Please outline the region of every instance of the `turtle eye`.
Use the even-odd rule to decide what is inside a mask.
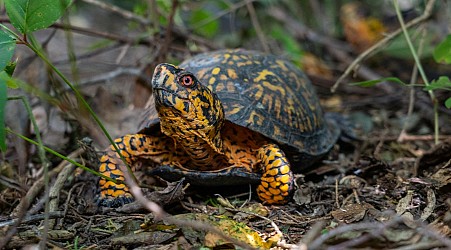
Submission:
[[[185,75],[180,78],[180,80],[181,84],[185,87],[190,87],[194,85],[194,79],[192,75]]]

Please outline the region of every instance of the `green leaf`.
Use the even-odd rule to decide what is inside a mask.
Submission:
[[[279,42],[281,43],[285,51],[290,55],[292,59],[298,60],[303,54],[304,53],[299,43],[294,37],[289,34],[287,34],[286,30],[279,25],[277,24],[276,24],[272,26],[271,31],[271,36]]]
[[[11,61],[7,63],[6,68],[5,66],[4,70],[8,75],[12,77],[13,74],[15,70],[17,63],[17,58],[15,62],[11,62]]]
[[[219,24],[218,19],[214,17],[213,13],[210,13],[209,11],[202,9],[198,9],[200,10],[193,11],[190,20],[192,27],[195,27],[194,30],[197,33],[208,38],[210,38],[214,37],[217,33],[219,28]]]
[[[0,150],[4,152],[6,151],[6,142],[5,121],[5,113],[7,97],[7,88],[5,78],[5,76],[8,77],[7,73],[5,71],[1,71],[0,74]]]
[[[436,62],[441,63],[451,64],[451,35],[449,35],[439,44],[438,44],[433,52],[433,56]]]
[[[394,38],[386,47],[382,49],[382,52],[392,57],[403,59],[412,60],[412,54],[410,49],[404,36],[401,35]],[[424,44],[422,53],[420,54],[420,58],[427,58],[432,56],[434,44],[434,39],[435,35],[431,31],[427,31],[427,33],[422,42]],[[415,48],[419,48],[421,39],[417,39],[420,37],[423,37],[418,35],[418,29],[409,29],[408,33],[412,40],[413,45]]]
[[[10,61],[14,53],[14,51],[16,44],[15,40],[5,32],[2,30],[0,30],[0,70],[4,70],[7,65]]]
[[[403,82],[398,78],[394,77],[386,77],[388,78],[384,78],[373,80],[364,81],[360,82],[350,83],[351,85],[365,87],[372,87],[381,82],[385,82],[384,81],[397,83],[405,86],[407,84]]]
[[[425,86],[424,89],[424,90],[428,91],[431,90],[442,89],[447,90],[451,90],[451,82],[449,78],[445,76],[440,76],[439,79],[435,80],[432,81],[429,86]]]
[[[7,71],[5,70],[0,72],[0,80],[6,83],[6,85],[8,88],[17,89],[19,86],[17,81],[19,81],[16,79],[11,77]]]
[[[451,109],[451,97],[449,98],[445,101],[445,104],[446,108]]]
[[[70,4],[71,0],[5,0],[5,8],[13,26],[21,32],[21,33],[26,34],[31,32],[49,27],[51,25],[62,16],[65,10]]]

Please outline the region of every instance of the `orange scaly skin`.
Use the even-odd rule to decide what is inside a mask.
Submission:
[[[224,145],[225,151],[229,156],[228,163],[223,163],[222,168],[230,166],[244,167],[249,171],[263,172],[261,183],[257,189],[257,194],[261,200],[268,204],[282,204],[287,202],[292,189],[293,176],[289,165],[288,160],[282,150],[276,144],[267,144],[266,140],[260,135],[254,132],[244,128],[238,130],[228,123],[221,131],[224,136]],[[134,166],[135,162],[144,159],[148,159],[156,164],[177,166],[180,162],[186,164],[189,160],[187,156],[178,156],[175,160],[172,154],[175,150],[175,145],[169,140],[164,141],[161,137],[151,137],[147,135],[139,134],[127,135],[115,140],[124,158],[129,165]],[[100,179],[102,205],[111,206],[116,206],[121,204],[130,202],[132,198],[127,186]],[[110,146],[107,152],[101,157],[99,171],[103,174],[117,180],[124,181],[124,176],[121,170],[122,161],[114,150],[114,146]],[[160,146],[165,144],[165,149],[156,149]]]
[[[173,165],[186,162],[183,158],[175,155],[171,146],[171,139],[163,136],[153,136],[142,134],[135,134],[131,135],[126,135],[114,140],[127,164],[131,166],[133,170],[137,170],[135,163],[147,159],[156,164]],[[123,184],[116,184],[101,178],[99,181],[101,192],[101,205],[110,206],[117,206],[132,201],[132,197],[127,186]],[[125,165],[122,161],[112,145],[107,148],[105,153],[101,156],[100,161],[99,172],[113,179],[122,181],[126,180],[122,171],[126,171]]]
[[[257,193],[260,199],[270,204],[282,204],[288,201],[287,197],[289,197],[292,190],[293,175],[290,169],[290,165],[283,151],[275,144],[268,144],[260,148],[258,152],[258,158],[262,160],[261,165],[263,168],[263,175],[261,179],[261,183],[257,189]]]

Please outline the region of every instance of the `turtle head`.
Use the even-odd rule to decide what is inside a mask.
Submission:
[[[214,141],[218,140],[220,130],[224,122],[224,111],[221,102],[215,93],[198,81],[198,79],[191,73],[171,64],[159,64],[155,69],[152,81],[152,85],[155,102],[155,106],[159,115],[162,132],[178,141],[181,140],[188,140],[197,136],[212,144],[218,144]]]

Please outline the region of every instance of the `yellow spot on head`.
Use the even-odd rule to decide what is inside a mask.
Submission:
[[[178,110],[183,111],[185,106],[184,105],[183,101],[181,99],[177,98],[176,97],[176,101],[174,107],[174,108]]]

